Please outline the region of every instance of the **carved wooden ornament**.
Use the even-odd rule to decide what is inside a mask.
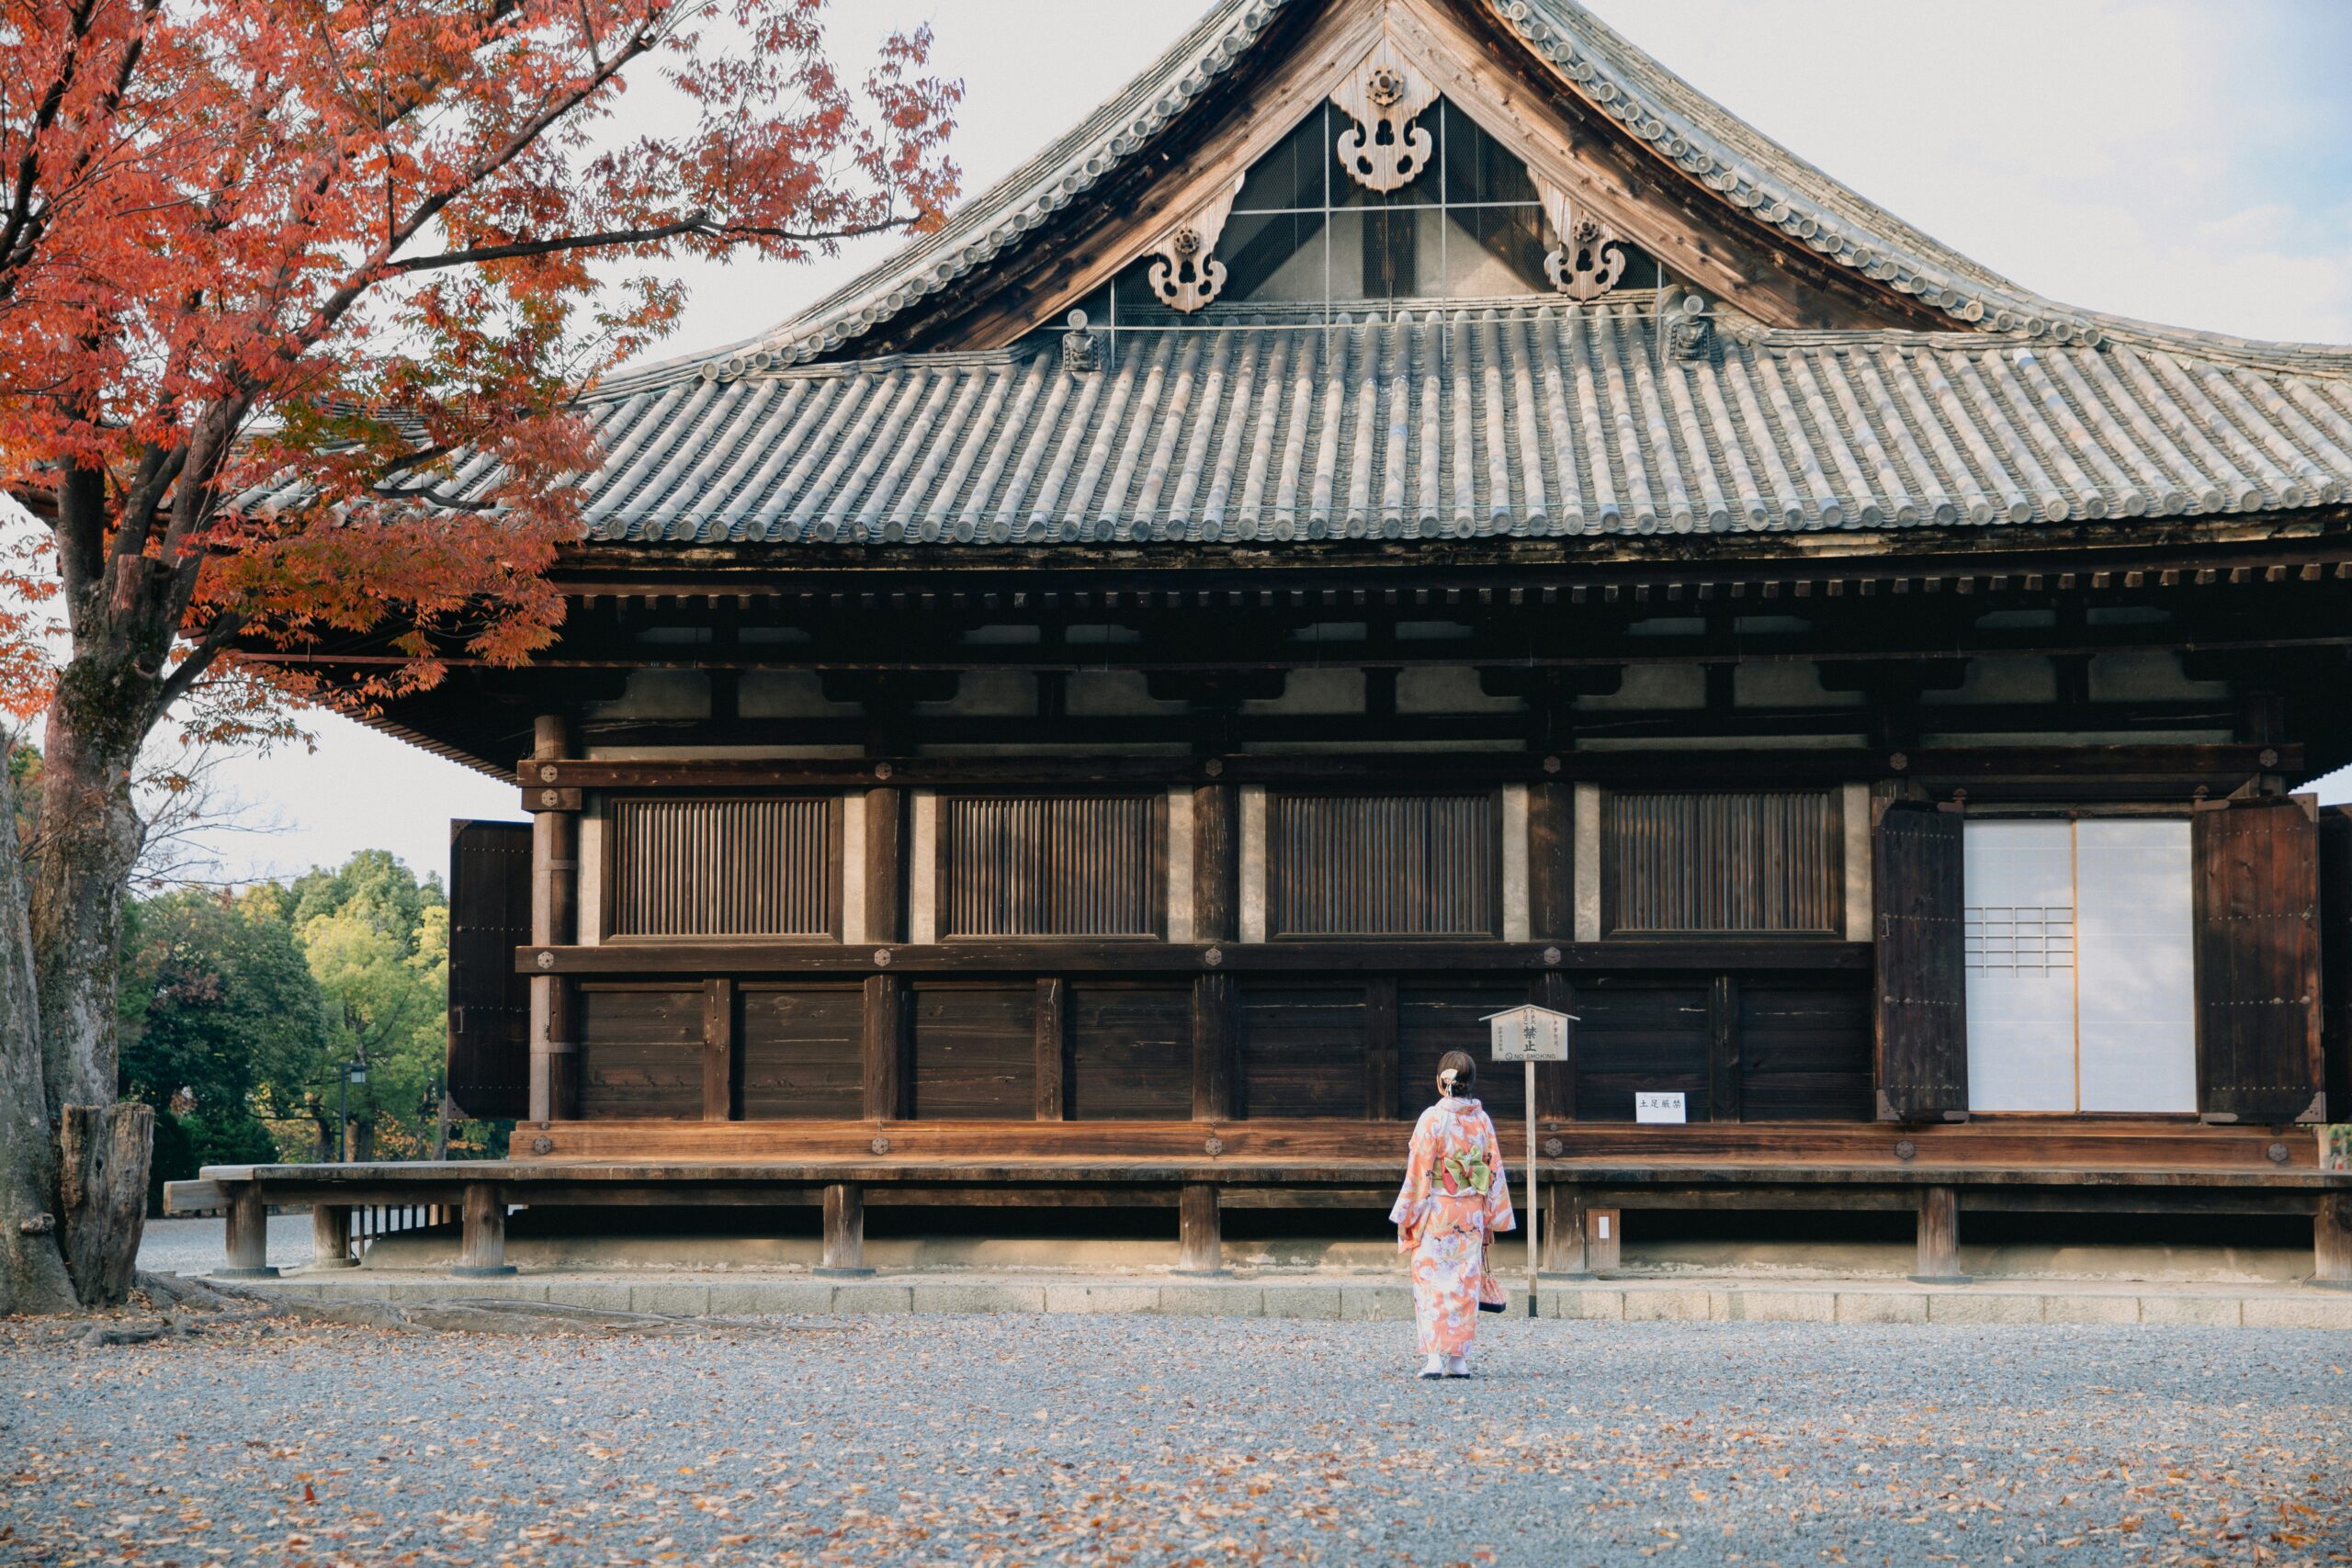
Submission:
[[[1545,211],[1562,243],[1546,255],[1544,270],[1557,290],[1578,301],[1589,301],[1611,291],[1622,277],[1627,260],[1618,232],[1588,212],[1581,211],[1566,190],[1538,177],[1539,193]]]
[[[1227,277],[1226,265],[1214,259],[1213,253],[1242,186],[1244,176],[1238,176],[1213,199],[1170,229],[1148,253],[1158,257],[1148,273],[1148,281],[1160,301],[1180,313],[1194,313],[1217,298]]]
[[[1340,163],[1359,185],[1384,194],[1401,188],[1421,174],[1431,159],[1434,148],[1431,133],[1411,122],[1438,97],[1437,89],[1385,39],[1331,95],[1331,101],[1356,123],[1338,136],[1335,146]]]

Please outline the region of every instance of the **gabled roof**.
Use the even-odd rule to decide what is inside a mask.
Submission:
[[[1719,200],[1835,265],[1917,299],[1959,329],[1982,328],[2094,346],[2109,335],[2198,344],[2238,353],[2277,354],[2352,370],[2352,355],[2335,347],[2284,345],[2166,329],[2059,303],[2028,290],[1915,229],[1717,105],[1573,0],[1460,0],[1491,27],[1521,41],[1565,90],[1589,102]],[[1145,159],[1178,116],[1268,41],[1281,15],[1323,4],[1376,4],[1378,0],[1220,0],[1199,24],[1101,108],[953,217],[948,223],[781,325],[726,350],[637,372],[625,382],[691,367],[709,375],[747,375],[840,355],[950,284],[996,261],[1131,162]]]
[[[582,399],[607,456],[583,483],[591,538],[614,542],[1062,544],[1116,539],[1172,543],[1877,529],[2254,513],[2342,504],[2352,492],[2352,351],[2182,332],[2068,308],[2034,295],[1913,229],[1746,125],[1568,0],[1221,0],[1197,28],[1110,102],[949,222],[811,310],[745,345],[617,376]],[[1100,369],[1039,338],[976,352],[875,353],[908,318],[1019,259],[1098,189],[1161,171],[1180,121],[1231,82],[1255,83],[1314,21],[1355,20],[1387,5],[1476,25],[1689,179],[1690,198],[1872,289],[1902,327],[1834,331],[1774,328],[1727,305],[1694,338],[1678,289],[1616,299],[1453,302],[1302,324],[1275,307],[1219,306],[1180,331],[1126,333]],[[484,498],[498,476],[476,467],[443,488]]]

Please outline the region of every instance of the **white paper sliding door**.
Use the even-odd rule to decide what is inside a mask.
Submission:
[[[2075,823],[2078,917],[2080,1109],[2101,1111],[2193,1112],[2197,1109],[2191,825],[2180,820],[2085,820]]]
[[[2075,906],[2072,824],[2063,821],[1969,822],[1963,836],[1969,1090],[1972,1110],[1983,1111],[2074,1111],[2076,1108],[2075,1072]]]
[[[2091,820],[2074,821],[1971,821],[1964,835],[1970,1095],[1972,1109],[1982,1111],[2192,1112],[2196,1107],[2189,825],[2179,820]]]

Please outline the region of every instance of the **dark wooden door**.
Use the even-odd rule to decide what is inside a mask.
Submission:
[[[2322,1037],[2327,1112],[2339,1118],[2352,1113],[2352,807],[2338,806],[2323,808],[2320,820],[2320,883]]]
[[[2318,810],[2312,797],[2272,796],[2229,802],[2199,813],[2193,824],[2199,1111],[2211,1120],[2256,1122],[2318,1121],[2325,1116],[2321,1043]]]
[[[1924,803],[1890,802],[1875,827],[1873,854],[1875,1005],[1874,1032],[1877,1117],[1886,1121],[1962,1120],[1968,1110],[1962,818]]]
[[[527,1112],[529,1079],[529,981],[514,968],[515,949],[530,941],[532,825],[495,821],[451,822],[447,1074],[448,1093],[468,1116],[481,1118],[520,1117]]]

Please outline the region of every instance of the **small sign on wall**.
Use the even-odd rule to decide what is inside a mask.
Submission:
[[[1640,1123],[1684,1123],[1687,1120],[1687,1101],[1685,1092],[1657,1092],[1637,1091],[1635,1098],[1635,1121]]]

